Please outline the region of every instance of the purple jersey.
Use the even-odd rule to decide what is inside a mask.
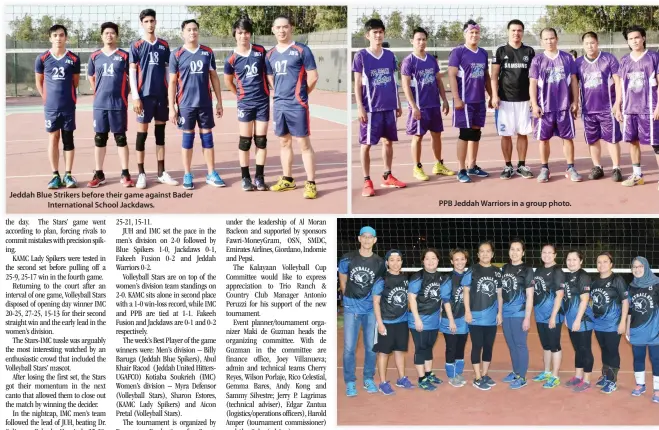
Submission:
[[[156,38],[156,40],[152,43],[144,39],[141,39],[132,43],[130,49],[130,63],[137,65],[137,86],[140,97],[146,97],[153,96],[166,97],[168,85],[167,67],[166,67],[171,55],[168,43],[164,39]]]
[[[457,80],[459,96],[464,103],[477,103],[485,100],[485,76],[488,66],[488,53],[483,49],[478,47],[476,51],[473,51],[464,45],[455,48],[450,52],[448,67],[456,67],[458,70]]]
[[[224,75],[234,75],[236,81],[237,93],[237,102],[240,107],[257,107],[269,102],[269,90],[266,78],[265,65],[265,47],[258,45],[252,45],[249,52],[245,57],[235,51],[227,57],[224,66]]]
[[[211,90],[210,72],[215,73],[216,67],[216,60],[212,49],[203,45],[198,45],[196,50],[190,51],[184,47],[182,47],[172,53],[169,61],[169,72],[177,75],[177,96],[176,100],[179,108],[205,108],[213,106],[213,102]]]
[[[395,75],[397,67],[396,59],[393,53],[385,48],[378,58],[367,49],[362,49],[355,56],[353,63],[353,72],[361,73],[362,77],[362,97],[364,109],[368,112],[378,112],[395,110],[399,108],[398,88],[395,79]]]
[[[76,89],[73,84],[73,75],[80,74],[81,65],[79,57],[68,50],[60,58],[56,58],[49,50],[37,57],[35,63],[35,73],[44,75],[43,94],[44,107],[46,111],[55,111],[62,112],[75,110],[76,100],[77,102]]]
[[[599,55],[592,61],[583,56],[578,58],[575,64],[577,77],[580,83],[580,94],[583,114],[600,113],[610,113],[615,102],[615,87],[613,79],[613,75],[617,75],[619,66],[618,62],[615,56],[609,53],[600,51]]]
[[[659,54],[648,50],[641,57],[635,60],[628,54],[621,58],[619,74],[622,84],[623,114],[633,114],[652,115],[657,105],[657,76],[659,76]]]
[[[129,86],[128,75],[129,64],[128,63],[129,55],[125,50],[117,49],[113,53],[107,54],[99,49],[90,55],[87,71],[88,76],[95,76],[94,98],[93,105],[94,109],[111,110],[123,110],[127,109],[128,103],[127,99]]]
[[[266,56],[266,69],[267,75],[274,75],[274,101],[278,106],[298,108],[301,106],[307,109],[308,105],[307,80],[307,71],[316,70],[316,65],[314,57],[310,49],[305,45],[298,42],[294,42],[283,50],[280,51],[276,46],[269,51]]]
[[[575,63],[571,54],[561,51],[559,51],[555,58],[551,59],[546,52],[536,56],[532,61],[529,73],[529,78],[537,80],[537,103],[544,112],[556,112],[570,109],[571,99],[570,87],[571,77],[576,71]]]
[[[441,106],[440,99],[440,93],[436,76],[440,69],[436,59],[431,55],[426,54],[425,58],[419,58],[413,53],[405,58],[402,63],[401,70],[402,75],[411,77],[411,89],[414,100],[419,109],[421,109]]]

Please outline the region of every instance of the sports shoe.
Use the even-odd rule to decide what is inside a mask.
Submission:
[[[659,403],[659,390],[655,390],[653,393],[652,402],[657,403]]]
[[[216,187],[224,187],[226,186],[225,182],[224,182],[216,171],[214,171],[211,173],[206,175],[206,184]]]
[[[70,174],[66,174],[63,178],[63,182],[65,187],[68,188],[76,188],[77,186],[77,180]]]
[[[511,383],[520,377],[513,372],[512,372],[502,379],[502,382],[507,383]]]
[[[436,387],[430,382],[428,378],[424,378],[418,385],[422,390],[428,391],[432,391],[436,390]]]
[[[490,173],[488,173],[475,164],[474,167],[469,169],[467,173],[470,175],[474,175],[480,177],[488,177]]]
[[[367,393],[376,393],[378,392],[378,388],[373,379],[367,379],[365,380],[364,381],[364,389],[366,389]]]
[[[53,175],[52,179],[49,181],[48,185],[48,189],[58,189],[64,186],[63,185],[60,175]]]
[[[600,376],[595,385],[596,387],[600,388],[604,387],[607,383],[608,381],[605,375],[601,375],[603,376]]]
[[[467,170],[463,169],[461,170],[460,170],[457,176],[458,181],[462,183],[468,183],[472,182],[469,176],[468,175]]]
[[[257,191],[268,191],[268,188],[262,176],[256,176],[255,179],[254,183]],[[376,390],[377,392],[377,388],[376,386]]]
[[[512,166],[505,166],[503,170],[500,175],[500,179],[502,179],[506,180],[511,179],[514,174],[514,171]]]
[[[601,178],[604,177],[604,173],[602,168],[599,166],[594,166],[591,170],[589,174],[588,178],[592,180],[596,180]]]
[[[616,168],[612,170],[612,180],[615,182],[622,182],[623,178],[621,171],[619,168]]]
[[[147,187],[146,173],[139,173],[138,176],[136,184],[136,188],[141,189],[146,189]]]
[[[550,389],[556,387],[560,385],[560,378],[552,376],[548,379],[546,381],[542,386],[543,388]]]
[[[457,374],[455,378],[459,381],[462,386],[466,385],[467,381],[466,380],[462,374]]]
[[[437,385],[441,385],[443,382],[443,381],[431,372],[431,374],[425,379],[427,379],[433,384]]]
[[[162,175],[161,175],[157,178],[159,182],[164,184],[173,186],[177,186],[179,183],[170,176],[168,172],[164,171],[163,171]]]
[[[437,161],[433,167],[432,173],[436,175],[440,175],[451,176],[455,175],[455,172],[447,168],[442,162],[438,161]]]
[[[534,177],[534,176],[529,167],[525,165],[521,166],[518,166],[516,170],[515,169],[515,173],[525,179],[530,179]]]
[[[474,378],[472,385],[477,388],[484,391],[492,389],[490,388],[492,387],[488,385],[483,378],[477,380],[475,379]]]
[[[582,380],[579,384],[576,385],[571,389],[575,392],[582,392],[586,391],[591,388],[591,384]]]
[[[582,176],[578,173],[574,167],[570,167],[572,168],[567,169],[565,173],[565,177],[569,179],[573,182],[581,182],[582,180]]]
[[[356,387],[356,383],[354,382],[348,382],[346,385],[346,396],[351,397],[357,396],[358,393]]]
[[[134,187],[135,185],[134,181],[132,180],[130,175],[129,174],[127,175],[121,175],[120,183],[125,187],[129,188],[130,187]]]
[[[537,382],[543,382],[548,380],[553,376],[551,372],[544,371],[533,378],[532,377],[532,381]]]
[[[613,381],[606,381],[606,384],[604,385],[600,391],[605,394],[608,394],[612,393],[617,390],[617,384]]]
[[[276,184],[275,184],[270,187],[270,191],[273,191],[278,192],[292,190],[296,188],[295,180],[291,181],[287,181],[283,176],[281,177],[280,177]]]
[[[520,389],[527,385],[528,383],[526,378],[518,377],[510,384],[510,388],[513,389]]]
[[[543,167],[540,172],[540,173],[537,178],[537,181],[540,183],[545,183],[549,181],[550,177],[550,172],[548,168]]]
[[[312,183],[306,180],[303,196],[306,199],[316,199],[317,195],[317,188],[315,183]]]
[[[184,176],[183,181],[183,185],[184,189],[190,190],[194,189],[193,177],[192,173],[185,173]]]
[[[644,179],[642,175],[640,176],[635,174],[631,174],[626,180],[622,182],[622,185],[626,187],[631,187],[637,185],[643,185],[644,183]]]
[[[251,180],[251,178],[247,177],[246,178],[242,178],[241,184],[243,192],[244,191],[253,191],[255,188]]]
[[[491,387],[496,386],[496,382],[488,375],[483,375],[481,379],[482,379]]]
[[[405,188],[406,184],[402,182],[397,179],[391,174],[389,174],[387,179],[385,180],[381,183],[381,187],[388,188]]]
[[[93,177],[88,183],[87,186],[89,188],[96,188],[106,183],[106,178],[104,177],[101,179],[97,172],[95,171],[94,170]]]
[[[365,180],[364,183],[362,192],[362,196],[365,197],[370,197],[375,195],[375,192],[372,180],[368,179],[370,180]]]
[[[405,376],[396,381],[396,386],[401,388],[410,389],[414,387],[414,386],[408,378],[409,377]]]
[[[429,177],[424,172],[422,167],[415,166],[413,169],[413,175],[415,179],[422,181],[428,181]]]
[[[637,385],[633,391],[631,392],[632,396],[636,396],[636,397],[640,396],[646,392],[646,386],[645,384],[641,385],[637,384]]]
[[[379,391],[383,393],[385,395],[393,395],[394,393],[394,391],[391,386],[389,382],[387,381],[388,382],[381,383],[379,386]]]
[[[449,378],[448,382],[449,384],[450,385],[458,388],[464,386],[464,385],[460,379],[456,376],[457,377]]]
[[[565,385],[566,387],[571,388],[581,383],[582,381],[582,380],[576,377],[572,377]]]

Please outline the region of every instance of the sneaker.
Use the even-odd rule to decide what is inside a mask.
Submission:
[[[582,381],[582,380],[576,377],[572,377],[565,385],[566,387],[571,388],[581,383]]]
[[[425,173],[422,168],[415,166],[413,170],[413,177],[421,181],[427,181],[430,179],[429,178]]]
[[[414,387],[414,386],[408,378],[409,377],[405,376],[396,381],[396,386],[401,388],[410,389]]]
[[[565,173],[565,177],[569,179],[573,182],[581,182],[582,180],[582,176],[577,172],[575,168],[571,168],[567,169]]]
[[[640,396],[646,392],[646,384],[640,385],[637,384],[637,385],[633,391],[631,392],[632,396],[636,396],[636,397]]]
[[[406,184],[402,182],[397,179],[391,174],[389,174],[388,179],[384,181],[381,183],[381,187],[388,188],[405,188]]]
[[[464,385],[460,379],[456,376],[457,377],[449,378],[448,382],[449,384],[450,385],[457,388],[464,386]]]
[[[484,391],[492,389],[490,388],[492,387],[488,385],[483,378],[477,380],[475,379],[474,378],[472,385],[477,388]]]
[[[470,177],[468,175],[467,170],[463,169],[464,170],[460,170],[457,176],[458,181],[462,183],[470,183],[471,181]]]
[[[130,187],[134,187],[135,185],[134,181],[132,180],[130,175],[129,174],[127,175],[122,175],[120,181],[120,182],[123,186],[128,188]]]
[[[256,176],[255,179],[254,183],[257,191],[268,191],[268,188],[262,176]],[[377,391],[377,386],[376,389]]]
[[[527,385],[527,380],[526,378],[518,377],[510,384],[510,388],[513,389],[520,389]]]
[[[373,182],[369,179],[370,180],[365,180],[364,183],[362,192],[362,196],[365,197],[370,197],[375,195],[375,191],[374,189]]]
[[[543,167],[540,172],[540,173],[537,178],[537,181],[540,183],[545,183],[549,181],[550,177],[550,172],[548,168]]]
[[[98,172],[94,171],[93,176],[93,178],[88,182],[87,187],[90,188],[96,188],[106,183],[106,178],[104,177],[101,179],[97,173]]]
[[[303,196],[306,199],[316,199],[317,195],[317,188],[315,183],[312,183],[308,181],[306,183],[305,181],[305,186]]]
[[[432,391],[436,390],[436,387],[430,382],[428,378],[424,378],[418,385],[422,390],[428,391]]]
[[[295,189],[296,187],[295,181],[287,181],[283,176],[281,177],[280,177],[276,184],[275,184],[270,187],[270,191],[281,192]]]
[[[599,388],[603,388],[607,383],[608,381],[605,375],[601,375],[603,376],[600,376],[595,385],[595,386]]]
[[[613,381],[607,381],[600,391],[605,394],[609,394],[612,393],[617,390],[617,384]]]
[[[502,382],[507,383],[511,383],[517,379],[520,378],[513,372],[512,372],[502,379]]]
[[[467,381],[466,380],[462,374],[459,374],[454,378],[458,379],[458,380],[462,386],[466,385]]]
[[[351,397],[357,396],[358,393],[356,387],[356,383],[354,382],[348,382],[346,385],[346,396]]]
[[[659,390],[655,390],[653,394],[652,401],[652,402],[656,403],[659,403]]]
[[[433,167],[432,173],[436,175],[440,175],[451,176],[455,175],[455,172],[447,168],[442,162],[438,161],[437,161]]]
[[[190,190],[194,189],[193,177],[192,173],[185,173],[184,176],[183,181],[183,185],[184,189]]]
[[[594,166],[591,170],[589,174],[588,178],[592,180],[596,180],[601,178],[604,177],[604,173],[602,168],[599,166]]]
[[[48,189],[58,189],[64,186],[63,185],[63,184],[60,176],[58,175],[54,175],[47,185]]]
[[[506,180],[511,179],[514,174],[514,171],[512,166],[505,166],[505,167],[501,173],[500,175],[500,179],[502,179]]]
[[[622,182],[623,178],[621,170],[618,168],[616,168],[612,170],[612,180],[615,182]]]
[[[560,378],[552,376],[548,379],[546,381],[542,386],[543,388],[550,389],[556,387],[560,385]]]
[[[241,185],[242,183],[242,190],[245,191],[253,191],[255,188],[251,180],[252,179],[248,177],[246,178],[242,178]]]
[[[487,177],[490,175],[478,166],[474,164],[474,167],[469,169],[467,173],[469,174],[467,175],[474,175],[480,177]]]
[[[635,175],[637,174],[632,174],[632,175],[628,177],[629,178],[622,182],[622,185],[626,187],[631,187],[637,185],[643,185],[644,183],[644,179],[642,175],[641,176]]]
[[[179,184],[178,181],[174,180],[166,171],[163,171],[162,175],[157,178],[159,182],[167,185],[176,186]]]
[[[141,189],[146,189],[147,187],[146,173],[139,173],[138,176],[136,184],[136,188]]]
[[[379,391],[383,393],[385,395],[393,395],[394,393],[394,391],[391,386],[389,382],[387,381],[388,382],[381,383],[379,386]]]
[[[427,379],[433,384],[437,385],[441,385],[443,382],[443,381],[431,372],[431,374],[425,379]]]
[[[551,372],[544,371],[533,378],[532,377],[532,381],[537,382],[543,382],[548,380],[553,376]]]
[[[591,388],[591,384],[589,382],[581,381],[580,383],[574,386],[572,390],[575,392],[584,392]]]
[[[534,177],[534,176],[529,167],[525,165],[521,166],[518,166],[516,170],[515,169],[515,173],[525,179],[530,179]]]
[[[366,389],[367,393],[376,393],[378,392],[378,388],[373,379],[367,379],[365,380],[364,381],[364,388]]]
[[[77,180],[70,174],[66,174],[63,178],[63,182],[66,188],[76,188],[77,186]]]
[[[216,171],[214,171],[211,173],[206,175],[206,184],[216,187],[224,187],[226,186],[225,182],[224,182]]]
[[[483,375],[481,379],[485,381],[490,387],[496,386],[496,382],[488,375]]]

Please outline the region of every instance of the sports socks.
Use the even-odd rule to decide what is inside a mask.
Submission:
[[[249,166],[245,167],[241,167],[241,176],[243,179],[247,178],[251,178],[250,175],[249,170]]]
[[[256,164],[256,171],[255,176],[258,177],[263,177],[264,175],[264,165],[262,165]]]
[[[159,160],[157,161],[158,169],[158,177],[162,176],[162,175],[164,172],[165,168],[165,164],[164,160]]]

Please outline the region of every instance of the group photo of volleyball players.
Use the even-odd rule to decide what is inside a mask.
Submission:
[[[444,224],[460,225],[459,220],[366,220],[346,219],[339,223],[340,253],[337,268],[342,305],[339,320],[339,398],[339,415],[353,404],[361,408],[377,404],[373,397],[395,395],[402,404],[436,401],[444,402],[461,390],[495,391],[507,401],[528,401],[510,394],[519,390],[549,393],[541,396],[554,405],[574,401],[589,391],[619,397],[641,398],[659,409],[659,275],[659,261],[648,261],[659,256],[653,246],[658,241],[656,220],[641,222],[654,240],[635,251],[626,246],[623,254],[614,247],[594,251],[574,240],[565,243],[546,240],[539,220],[532,221],[537,226],[527,242],[507,220],[487,221],[500,224],[489,238],[484,222],[473,220],[458,233],[441,229]],[[439,392],[437,400],[423,400],[422,392]],[[419,225],[413,236],[406,236],[408,225]],[[494,402],[492,397],[483,397],[483,402]],[[578,397],[566,397],[565,389]],[[589,397],[590,405],[598,399]]]

